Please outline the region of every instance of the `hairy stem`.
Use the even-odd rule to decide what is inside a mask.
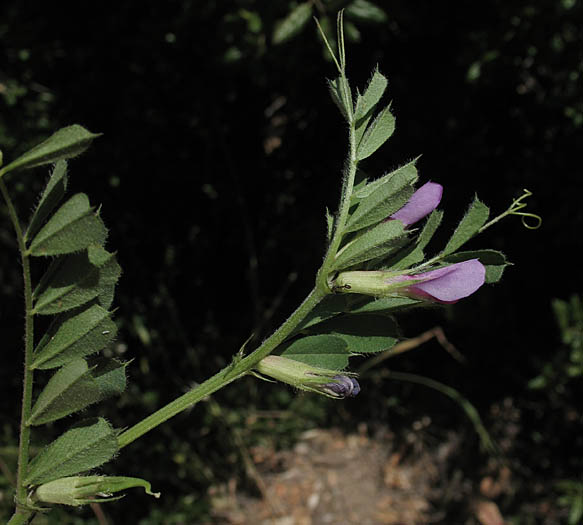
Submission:
[[[330,243],[322,266],[318,273],[317,281],[321,287],[325,287],[329,290],[328,278],[342,239],[344,228],[348,217],[350,206],[350,200],[357,170],[356,147],[356,134],[354,117],[352,113],[348,116],[349,132],[349,151],[344,170],[342,187],[339,207],[334,226],[334,233]],[[345,80],[347,86],[347,81],[345,77],[342,79]]]
[[[120,449],[126,446],[162,423],[189,408],[207,396],[213,393],[250,372],[260,360],[268,355],[287,338],[312,309],[325,297],[328,292],[317,286],[287,320],[267,339],[253,352],[246,357],[234,361],[216,374],[187,393],[176,399],[119,435],[118,444]]]
[[[26,424],[31,412],[33,380],[33,372],[29,368],[34,347],[32,289],[29,257],[27,253],[23,232],[15,209],[4,182],[0,178],[0,191],[6,203],[16,236],[22,264],[25,306],[25,332],[23,392],[22,399],[18,461],[16,492],[16,503],[24,506],[26,499],[26,488],[23,483],[29,459],[30,427]]]

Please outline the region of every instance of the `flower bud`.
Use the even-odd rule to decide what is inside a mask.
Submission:
[[[390,219],[400,220],[406,227],[422,219],[434,210],[440,203],[443,191],[443,187],[438,183],[428,182],[415,191],[407,203],[390,217]]]
[[[361,387],[355,378],[339,374],[337,370],[333,370],[312,366],[298,361],[283,357],[270,355],[261,360],[256,366],[256,370],[261,374],[291,385],[296,388],[317,393],[338,399],[357,396]]]
[[[66,477],[45,483],[36,488],[33,494],[33,498],[35,502],[70,505],[71,506],[78,506],[108,498],[108,495],[101,492],[101,482],[106,478],[103,476],[75,476],[71,477]]]
[[[140,478],[117,476],[72,476],[58,479],[42,484],[30,493],[28,497],[28,503],[32,506],[42,503],[78,506],[92,503],[116,500],[123,496],[113,496],[114,493],[133,487],[142,487],[146,493],[158,498],[161,494],[152,492],[150,483]]]

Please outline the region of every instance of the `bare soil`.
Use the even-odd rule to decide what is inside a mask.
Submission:
[[[255,470],[253,475],[263,495],[259,500],[240,493],[234,483],[212,491],[215,522],[228,524],[293,525],[355,524],[366,525],[407,525],[444,523],[444,511],[437,508],[433,502],[452,497],[451,491],[468,492],[456,486],[465,481],[459,478],[447,479],[448,465],[460,442],[453,433],[447,441],[431,451],[420,449],[412,442],[396,449],[394,437],[389,431],[383,436],[367,437],[367,429],[362,425],[356,434],[344,435],[338,430],[312,430],[305,432],[293,450],[276,452],[259,447],[250,451]],[[505,523],[494,499],[503,493],[510,474],[501,469],[496,478],[485,476],[482,481],[479,496],[467,503],[467,523],[486,525],[501,525]]]

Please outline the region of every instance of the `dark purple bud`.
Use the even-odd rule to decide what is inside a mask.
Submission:
[[[321,389],[339,398],[354,397],[360,392],[360,386],[357,380],[351,377],[341,375],[337,375],[332,378],[336,381],[325,384]]]

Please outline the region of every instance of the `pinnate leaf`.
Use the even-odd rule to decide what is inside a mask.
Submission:
[[[386,265],[395,270],[405,269],[424,260],[425,256],[424,249],[430,241],[440,224],[443,217],[443,211],[439,210],[434,210],[430,215],[425,224],[421,232],[412,246],[406,248],[394,256],[394,261],[391,261]]]
[[[513,263],[508,262],[504,254],[495,250],[487,249],[485,250],[481,250],[458,252],[447,257],[444,260],[449,263],[454,263],[477,258],[486,268],[485,282],[489,284],[497,282],[501,279],[503,273],[506,267]]]
[[[31,242],[29,249],[29,253],[35,256],[49,256],[60,255],[80,251],[92,244],[103,244],[107,236],[107,230],[103,222],[90,205],[87,195],[80,193],[73,196],[59,208]]]
[[[61,129],[2,169],[3,173],[19,169],[27,169],[43,165],[78,156],[86,150],[94,139],[101,135],[92,133],[79,125],[72,125]]]
[[[352,110],[350,106],[352,104],[350,91],[350,87],[347,81],[341,77],[334,80],[328,80],[329,91],[333,100],[340,110],[343,116],[348,120]]]
[[[75,359],[60,369],[54,374],[40,394],[31,412],[27,425],[39,425],[54,421],[79,411],[91,405],[109,397],[120,394],[126,387],[125,365],[114,360],[102,360],[98,365],[90,367],[84,359]]]
[[[357,187],[355,186],[352,197],[352,202],[357,203],[370,196],[390,180],[395,175],[398,173],[404,172],[414,179],[416,182],[417,178],[417,170],[415,165],[419,157],[417,157],[408,163],[377,179],[370,182],[365,178],[366,182],[365,184],[361,184]],[[361,171],[360,168],[357,173]]]
[[[42,484],[56,479],[84,472],[99,466],[112,459],[118,450],[117,433],[105,419],[99,418],[94,422],[87,422],[69,430],[43,449],[30,463],[26,477],[24,481],[27,486]]]
[[[349,351],[346,344],[341,338],[330,335],[313,335],[299,338],[283,346],[280,355],[287,358],[296,360],[312,366],[336,370],[343,370],[348,364]]]
[[[362,95],[358,94],[357,97],[355,112],[356,126],[359,127],[359,120],[370,115],[383,95],[388,83],[387,78],[380,73],[377,68],[374,72],[363,94]]]
[[[417,299],[406,297],[385,297],[381,298],[369,298],[365,303],[356,305],[349,311],[356,314],[367,313],[383,314],[382,315],[390,314],[396,311],[426,303]]]
[[[103,400],[107,398],[121,394],[125,389],[127,385],[126,370],[128,363],[123,363],[117,360],[104,358],[98,360],[92,369],[91,374],[98,386],[100,393],[99,401]]]
[[[121,269],[118,264],[113,253],[108,252],[100,246],[90,246],[87,250],[81,253],[63,256],[55,259],[41,280],[33,294],[34,304],[33,313],[43,315],[60,313],[76,308],[96,298],[103,308],[108,309],[111,305],[113,298],[114,287],[121,274]]]
[[[476,197],[467,212],[460,222],[442,253],[445,256],[453,253],[474,236],[486,222],[489,215],[489,208]]]
[[[361,315],[345,315],[324,321],[312,329],[320,333],[324,332],[342,339],[347,345],[348,349],[351,354],[362,354],[380,352],[388,349],[395,345],[398,341],[399,336],[398,327],[395,321],[391,317],[380,315]]]
[[[367,185],[374,188],[366,192],[366,186],[359,193],[362,197],[353,213],[349,217],[346,227],[346,232],[355,231],[373,225],[388,218],[406,203],[414,192],[414,184],[417,179],[417,170],[412,162]]]
[[[111,313],[98,305],[94,304],[79,312],[67,313],[53,322],[35,350],[31,368],[46,369],[58,367],[76,358],[86,357],[103,349],[115,338],[117,331],[117,325],[110,319]]]
[[[341,249],[337,255],[334,265],[334,270],[341,270],[362,262],[389,255],[393,251],[402,246],[406,238],[406,233],[401,221],[388,221],[382,222],[359,236]]]
[[[296,329],[295,333],[299,332],[305,329],[349,310],[349,305],[352,298],[349,294],[329,294],[314,308],[310,312],[301,322]]]
[[[34,212],[26,232],[25,237],[27,241],[36,235],[44,222],[65,195],[68,181],[67,174],[67,161],[61,160],[56,163],[40,200]]]
[[[367,127],[357,148],[356,156],[358,161],[365,159],[371,155],[390,138],[395,128],[395,119],[390,110],[390,106],[386,106]]]
[[[40,394],[32,409],[30,418],[27,422],[28,425],[38,425],[51,422],[76,412],[100,400],[100,393],[98,385],[93,379],[86,361],[82,359],[76,359],[58,370],[51,378]]]

